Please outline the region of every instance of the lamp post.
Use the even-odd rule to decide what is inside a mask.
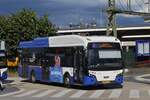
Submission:
[[[115,5],[115,0],[108,0],[108,10],[107,8],[108,18],[107,29],[106,34],[107,36],[111,35],[112,32],[113,34],[113,36],[117,37],[116,23],[116,18]]]

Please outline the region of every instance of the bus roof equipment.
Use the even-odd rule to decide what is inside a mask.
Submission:
[[[50,37],[38,38],[33,39],[35,40],[29,41],[20,42],[19,47],[20,48],[28,48],[43,47],[59,47],[64,46],[62,47],[78,46],[82,46],[86,47],[89,42],[115,42],[119,43],[120,42],[117,38],[109,36],[87,36],[71,35],[66,35],[62,36],[54,36]]]

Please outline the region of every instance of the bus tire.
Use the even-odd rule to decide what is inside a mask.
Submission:
[[[68,88],[72,87],[70,85],[70,76],[71,75],[67,74],[65,75],[64,76],[64,86]]]
[[[32,83],[36,83],[35,73],[32,71],[30,76],[30,80]]]

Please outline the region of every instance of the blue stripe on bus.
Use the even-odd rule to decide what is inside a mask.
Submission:
[[[50,81],[53,82],[63,83],[63,76],[62,67],[50,67]]]
[[[40,80],[38,81],[42,80],[42,68],[39,66],[28,66],[28,79],[30,79],[32,71],[34,72],[36,80]]]
[[[124,80],[123,76],[121,75],[117,75],[119,76],[116,76],[115,82],[118,84],[122,84]]]
[[[96,77],[92,75],[88,76],[84,76],[83,83],[84,86],[92,85],[96,85],[97,81]]]
[[[41,66],[26,66],[26,67],[28,71],[28,77],[26,78],[30,79],[31,77],[32,70],[34,72],[36,80],[46,82],[54,82],[63,83],[63,76],[62,67],[50,67],[49,70],[50,74],[49,72],[49,79],[47,80],[43,80],[42,77],[42,70]],[[19,66],[18,69],[18,73],[21,78],[23,74],[22,71],[22,66]],[[70,82],[73,83],[73,81]]]
[[[47,38],[37,38],[31,41],[27,41],[21,42],[20,41],[19,48],[29,48],[42,47],[49,47],[49,39]]]

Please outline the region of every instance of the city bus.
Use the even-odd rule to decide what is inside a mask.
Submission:
[[[124,67],[122,57],[122,51],[121,47],[120,42],[117,38],[113,37],[103,36],[87,36],[69,35],[65,35],[63,36],[56,36],[40,38],[36,38],[31,41],[24,41],[19,43],[20,62],[18,72],[20,77],[25,78],[33,82],[39,81],[46,82],[61,83],[65,85],[66,87],[70,87],[72,85],[90,86],[94,86],[106,84],[114,84],[118,85],[122,87],[123,85],[123,79]]]
[[[7,71],[6,58],[6,54],[5,45],[5,41],[0,41],[0,89],[1,89],[5,88],[3,86],[3,82],[6,78],[7,80]]]

